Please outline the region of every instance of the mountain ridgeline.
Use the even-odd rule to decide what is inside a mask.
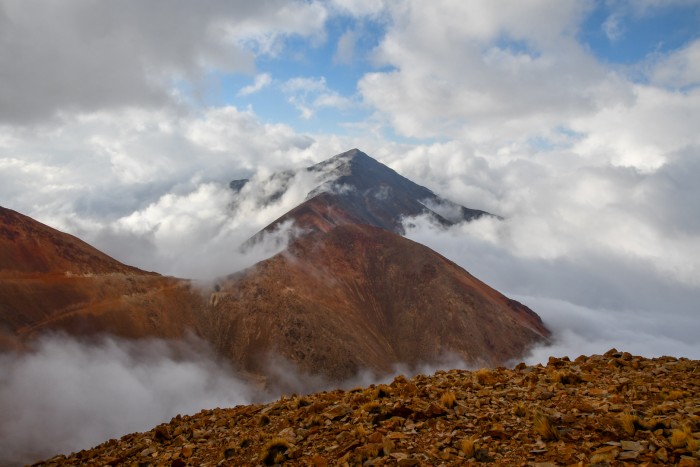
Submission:
[[[200,337],[244,374],[265,378],[268,359],[281,357],[307,373],[320,375],[330,381],[341,381],[365,370],[383,374],[399,364],[415,366],[456,358],[471,365],[500,365],[522,357],[532,345],[546,341],[550,335],[538,316],[527,307],[502,295],[441,255],[401,236],[403,219],[423,214],[446,226],[490,214],[453,203],[408,180],[355,148],[308,168],[302,174],[315,181],[305,200],[261,230],[259,235],[292,221],[301,233],[282,252],[247,269],[220,279],[212,291],[194,288],[188,280],[166,277],[121,264],[76,238],[43,225],[14,211],[0,207],[0,348],[22,348],[44,333],[58,331],[80,335],[113,334],[129,338],[156,337],[177,339],[190,332]],[[262,203],[280,199],[295,171],[273,175],[275,188]],[[251,181],[232,181],[231,188],[239,193],[250,189]]]
[[[427,188],[416,184],[356,148],[302,170],[315,177],[317,184],[308,194],[305,201],[268,225],[260,233],[272,231],[291,219],[297,226],[310,231],[327,231],[342,224],[365,224],[400,234],[404,233],[402,223],[404,219],[426,214],[436,223],[446,226],[475,219],[490,214],[484,211],[467,208],[440,197]],[[295,176],[293,170],[272,176],[278,178],[282,187],[270,195],[268,201],[274,201],[284,194],[285,184]],[[236,180],[229,185],[238,193],[248,181]]]

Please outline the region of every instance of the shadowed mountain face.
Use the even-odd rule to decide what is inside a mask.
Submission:
[[[62,331],[80,335],[107,333],[133,338],[152,336],[157,337],[178,338],[191,331],[196,333],[198,328],[194,317],[204,301],[191,288],[188,281],[166,277],[122,264],[73,236],[60,232],[14,211],[0,207],[0,348],[17,348],[27,339],[47,331]]]
[[[351,224],[367,224],[397,233],[403,233],[402,219],[424,214],[431,216],[438,223],[447,226],[489,214],[483,211],[463,207],[436,195],[430,190],[411,181],[356,148],[305,169],[310,174],[317,174],[318,185],[307,196],[306,201],[270,224],[263,231],[273,230],[286,221],[294,220],[297,226],[310,231],[327,231],[338,225]],[[292,178],[292,171],[276,175],[283,183]],[[232,189],[239,192],[245,181],[232,181]],[[270,196],[272,200],[282,195],[284,187]]]
[[[472,364],[497,365],[522,356],[529,346],[549,335],[538,316],[526,307],[504,296],[472,276],[458,266],[428,248],[387,231],[366,225],[342,225],[325,232],[317,232],[298,239],[284,252],[228,279],[211,299],[212,329],[216,330],[213,340],[218,350],[254,373],[260,372],[265,363],[266,352],[272,351],[285,357],[311,373],[322,373],[331,379],[342,380],[363,369],[388,372],[393,364],[404,363],[410,366],[437,361],[446,357],[455,357]]]

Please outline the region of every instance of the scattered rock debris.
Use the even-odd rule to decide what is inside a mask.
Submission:
[[[657,465],[700,466],[700,361],[667,357],[648,359],[612,350],[603,355],[576,358],[551,358],[546,366],[528,366],[521,364],[512,369],[500,368],[475,372],[456,370],[437,372],[434,376],[396,377],[392,384],[285,397],[273,403],[203,411],[193,416],[181,415],[147,432],[126,435],[119,440],[112,439],[92,449],[40,462],[36,466],[241,466],[245,465],[326,466],[389,465],[393,466],[494,464],[544,467],[562,465],[598,466]]]

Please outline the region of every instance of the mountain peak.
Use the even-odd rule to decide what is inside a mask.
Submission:
[[[334,156],[329,160],[336,159],[344,159],[349,160],[362,159],[366,159],[371,160],[376,162],[376,160],[372,158],[358,148],[354,148]]]
[[[402,234],[404,219],[426,214],[437,223],[447,226],[477,218],[490,213],[474,209],[467,208],[439,196],[429,189],[415,183],[358,149],[354,148],[306,168],[306,172],[318,175],[316,187],[309,192],[305,202],[268,225],[263,231],[275,230],[281,223],[292,220],[299,226],[311,231],[326,231],[337,225],[350,223],[365,224]],[[276,176],[281,179],[293,179],[293,172],[286,173]],[[285,191],[279,191],[273,196],[279,198]]]

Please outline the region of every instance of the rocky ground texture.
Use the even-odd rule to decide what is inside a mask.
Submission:
[[[70,465],[198,466],[231,465],[400,465],[459,465],[485,463],[505,465],[661,465],[700,466],[700,361],[667,357],[647,359],[612,350],[605,354],[571,360],[553,358],[545,365],[463,371],[453,370],[429,376],[419,375],[409,379],[399,376],[391,384],[299,396],[293,395],[268,404],[202,411],[195,415],[182,415],[145,433],[135,433],[68,456],[58,456],[35,465],[47,466]]]

